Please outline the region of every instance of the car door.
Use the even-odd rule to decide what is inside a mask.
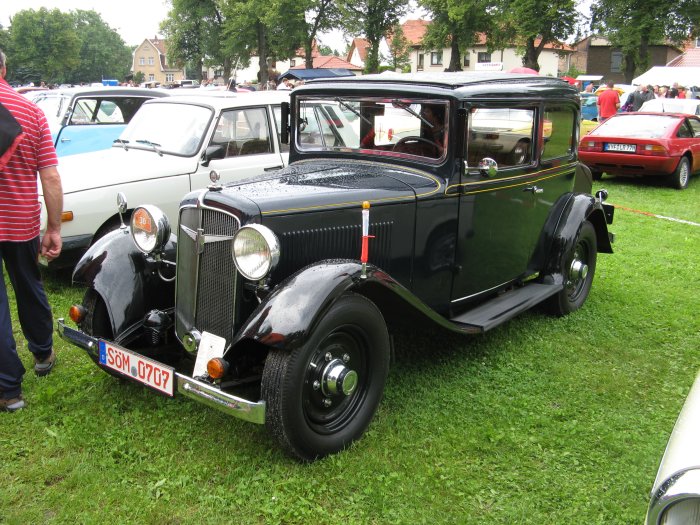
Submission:
[[[684,137],[678,139],[683,145],[685,150],[690,150],[692,154],[693,164],[691,168],[691,173],[697,173],[700,169],[700,118],[691,115],[682,126],[686,131],[678,134]]]
[[[209,145],[224,148],[224,158],[212,159],[207,166],[200,165],[196,173],[192,174],[192,189],[206,187],[210,182],[210,172],[215,169],[220,175],[222,183],[232,182],[262,175],[266,172],[281,168],[285,165],[280,150],[278,135],[272,124],[272,109],[268,105],[234,108],[222,111],[214,125],[214,130],[209,140]]]
[[[576,139],[576,113],[574,107],[566,108],[562,113],[557,105],[550,108],[504,102],[500,104],[472,104],[468,112],[466,151],[466,165],[459,191],[460,203],[457,246],[457,273],[453,281],[452,304],[470,300],[482,292],[496,289],[531,272],[528,267],[554,202],[572,187],[575,168],[573,145]],[[485,159],[494,160],[498,170],[490,172],[478,166]]]

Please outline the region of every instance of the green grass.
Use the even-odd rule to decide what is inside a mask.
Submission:
[[[444,334],[425,325],[417,332],[396,334],[397,355],[379,412],[364,438],[342,453],[306,466],[284,456],[262,427],[235,420],[187,399],[166,400],[132,384],[123,384],[96,368],[82,352],[56,339],[60,362],[49,378],[25,375],[24,392],[30,406],[18,414],[0,414],[0,523],[234,523],[239,524],[318,523],[630,524],[643,522],[650,488],[670,432],[699,366],[700,330],[697,303],[700,228],[618,210],[612,230],[618,234],[614,255],[600,255],[591,297],[581,311],[560,320],[532,311],[483,336],[470,338]],[[700,180],[692,179],[689,189],[681,192],[658,185],[606,178],[599,185],[609,189],[611,203],[700,223]],[[82,296],[82,291],[49,276],[46,286],[57,317]],[[29,370],[32,362],[15,323],[21,357]]]

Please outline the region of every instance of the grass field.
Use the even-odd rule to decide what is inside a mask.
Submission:
[[[82,352],[57,339],[58,367],[47,379],[25,375],[26,411],[0,415],[0,523],[224,523],[247,524],[300,523],[389,524],[451,523],[466,524],[642,524],[650,488],[671,429],[700,365],[700,323],[698,310],[700,227],[628,211],[637,210],[700,223],[700,180],[692,179],[688,190],[680,192],[656,183],[605,179],[596,186],[609,188],[610,202],[619,206],[612,229],[617,233],[616,254],[600,256],[591,296],[583,309],[561,320],[532,311],[483,336],[470,338],[447,335],[426,326],[415,332],[396,334],[397,355],[380,409],[367,434],[347,451],[312,464],[300,464],[284,456],[262,427],[233,419],[186,399],[166,400],[131,384],[123,384],[96,368]],[[79,301],[83,291],[49,276],[46,284],[56,316],[64,316],[70,304]],[[25,366],[30,370],[32,360],[14,323]]]

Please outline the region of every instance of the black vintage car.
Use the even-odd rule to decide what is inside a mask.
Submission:
[[[525,75],[437,74],[433,75],[378,75],[314,82],[293,91],[290,103],[279,110],[277,126],[283,143],[289,143],[290,166],[257,179],[221,187],[214,171],[210,188],[186,195],[175,218],[147,205],[134,210],[127,225],[98,241],[75,267],[74,280],[88,286],[83,303],[70,309],[79,331],[59,320],[59,335],[83,349],[108,373],[135,380],[167,395],[183,394],[245,420],[266,425],[286,451],[306,461],[339,451],[363,435],[379,404],[390,364],[391,332],[398,320],[410,318],[466,334],[483,333],[539,303],[556,316],[580,309],[589,294],[599,252],[611,253],[613,211],[603,191],[593,198],[590,172],[577,162],[579,99],[577,92],[559,79]],[[475,114],[497,114],[498,118],[479,120],[478,130],[471,129]]]

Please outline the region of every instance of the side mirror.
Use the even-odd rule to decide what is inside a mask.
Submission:
[[[212,145],[207,147],[203,155],[202,166],[207,167],[211,160],[223,159],[226,155],[226,146],[222,145]]]
[[[281,105],[281,118],[280,141],[283,144],[289,144],[289,130],[290,104],[287,102],[283,102]]]
[[[498,172],[498,167],[497,163],[494,159],[490,158],[484,158],[478,163],[478,168],[482,176],[486,178],[492,178],[496,176]]]

